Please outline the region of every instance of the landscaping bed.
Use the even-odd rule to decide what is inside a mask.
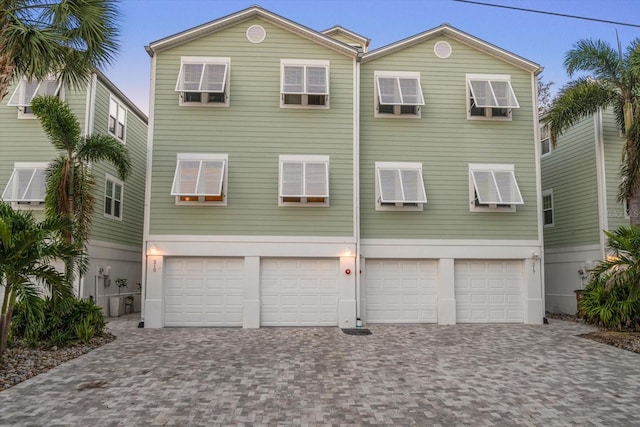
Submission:
[[[600,330],[580,335],[579,336],[595,341],[633,352],[640,354],[640,332],[630,331],[617,331],[601,329]],[[572,315],[564,313],[551,313],[547,312],[546,314],[547,318],[568,321],[572,321],[582,323],[586,323],[576,315]]]
[[[66,347],[59,348],[54,346],[50,349],[40,348],[33,348],[18,344],[10,347],[7,350],[0,358],[0,391],[4,390],[52,368],[62,363],[80,356],[96,348],[113,341],[116,337],[108,332],[99,337],[95,337],[87,344],[78,344]]]

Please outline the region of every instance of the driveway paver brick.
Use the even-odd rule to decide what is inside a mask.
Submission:
[[[592,328],[579,324],[550,319],[550,325],[429,325],[369,326],[372,336],[350,336],[335,328],[282,328],[236,329],[195,328],[137,329],[137,321],[131,317],[109,322],[109,327],[119,339],[0,393],[0,425],[96,425],[115,426],[150,425],[393,425],[448,426],[453,425],[498,426],[508,425],[549,426],[600,425],[640,425],[640,355],[578,337]]]

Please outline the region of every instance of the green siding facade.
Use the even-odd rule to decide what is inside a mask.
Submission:
[[[603,111],[603,127],[605,172],[607,199],[607,212],[608,226],[609,230],[614,230],[621,226],[630,226],[630,218],[625,218],[624,205],[617,200],[618,191],[618,187],[621,181],[620,174],[620,167],[625,140],[621,134],[612,109]]]
[[[127,120],[128,124],[127,144],[132,157],[133,173],[129,180],[124,185],[124,215],[122,221],[104,218],[104,179],[106,171],[115,175],[111,168],[100,162],[93,165],[96,182],[96,202],[90,239],[106,242],[130,245],[142,245],[144,189],[146,159],[146,145],[147,133],[145,120],[130,112]],[[59,154],[48,139],[37,119],[18,119],[18,108],[6,106],[12,92],[13,87],[0,105],[0,181],[0,194],[5,187],[13,170],[15,162],[49,162]],[[96,105],[90,109],[95,125],[89,133],[107,133],[109,93],[98,78],[96,94]],[[78,120],[82,129],[86,129],[90,122],[87,112],[87,102],[91,98],[88,90],[67,90],[63,91],[65,100]],[[33,210],[38,219],[44,219],[44,210]]]
[[[532,93],[532,74],[450,38],[441,36],[363,63],[361,70],[361,138],[360,142],[361,220],[361,238],[384,239],[538,239],[534,122],[534,97]],[[410,162],[422,162],[427,201],[422,211],[375,211],[375,161]],[[512,164],[525,204],[517,206],[516,212],[470,212],[469,181],[468,163]],[[419,72],[425,103],[421,108],[421,118],[386,118],[374,117],[375,102],[374,71]],[[513,110],[511,121],[483,120],[467,120],[466,74],[508,74],[520,107]],[[442,60],[434,54],[434,43],[445,40],[452,46],[452,56]]]
[[[594,117],[588,117],[566,132],[561,136],[552,152],[541,159],[542,171],[542,190],[553,190],[554,206],[554,225],[544,228],[544,236],[545,248],[552,248],[599,244],[599,221],[595,138]]]
[[[13,171],[15,162],[49,162],[57,157],[57,151],[45,134],[38,119],[31,115],[26,118],[19,118],[18,108],[11,106],[6,106],[18,82],[16,80],[9,90],[7,95],[0,104],[0,196],[4,190]],[[85,126],[87,90],[72,91],[63,89],[63,98],[69,105],[72,111],[79,121],[81,128]],[[44,219],[44,211],[36,208],[33,212],[37,219]]]
[[[117,178],[116,170],[110,165],[103,162],[94,165],[94,174],[96,181],[96,202],[95,211],[91,233],[91,239],[127,245],[141,245],[143,236],[144,200],[146,169],[146,156],[147,124],[137,115],[128,108],[126,119],[125,143],[129,151],[132,165],[131,173],[123,184],[122,221],[104,216],[105,191],[105,178],[107,173]],[[95,106],[93,117],[93,133],[108,134],[109,101],[112,95],[105,85],[98,81],[96,89]],[[120,103],[127,105],[117,95],[113,95]]]
[[[258,18],[249,20],[156,54],[152,174],[149,233],[153,235],[226,235],[336,236],[353,236],[353,218],[354,58],[341,54]],[[216,153],[228,155],[227,206],[188,206],[175,204],[175,197],[170,194],[175,170],[177,153]],[[278,207],[279,155],[303,155],[329,155],[329,207]],[[230,57],[229,80],[230,105],[226,107],[207,107],[179,106],[179,94],[175,91],[181,56]],[[280,59],[330,60],[329,109],[280,108]],[[250,43],[246,37],[247,28],[255,24],[263,26],[267,35],[262,43]]]

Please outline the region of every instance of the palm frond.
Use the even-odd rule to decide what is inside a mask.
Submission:
[[[43,97],[37,97],[32,100],[31,107],[35,116],[39,118],[42,126],[45,132],[55,147],[60,150],[71,152],[75,151],[78,142],[81,136],[81,129],[77,119],[76,119],[67,103],[54,96],[45,96]]]
[[[617,98],[617,92],[607,85],[595,80],[587,78],[582,78],[570,82],[562,88],[544,117],[541,121],[548,126],[552,143],[555,145],[559,136],[565,131],[577,123],[584,118],[595,113],[600,109],[613,104]]]
[[[570,78],[577,72],[586,72],[592,75],[595,79],[600,80],[618,81],[621,77],[620,60],[620,54],[608,43],[602,40],[584,39],[575,43],[572,49],[565,54],[564,66]]]
[[[66,86],[79,90],[85,85],[96,68],[101,69],[112,62],[118,50],[118,20],[121,15],[118,0],[30,0],[14,1],[2,0],[2,10],[11,18],[3,29],[3,51],[16,66],[15,74],[39,80],[51,74],[56,74]]]
[[[99,134],[93,134],[82,141],[78,148],[77,159],[88,162],[96,162],[105,161],[111,164],[115,168],[119,178],[124,181],[128,177],[131,167],[131,163],[128,148],[116,139],[110,136]]]

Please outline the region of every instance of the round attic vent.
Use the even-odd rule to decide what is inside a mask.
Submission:
[[[264,40],[266,36],[266,32],[264,28],[259,25],[253,25],[248,28],[246,32],[246,36],[249,41],[253,43],[260,43]]]
[[[434,52],[438,58],[447,58],[451,55],[452,51],[451,45],[447,42],[443,41],[438,41],[434,46]]]

